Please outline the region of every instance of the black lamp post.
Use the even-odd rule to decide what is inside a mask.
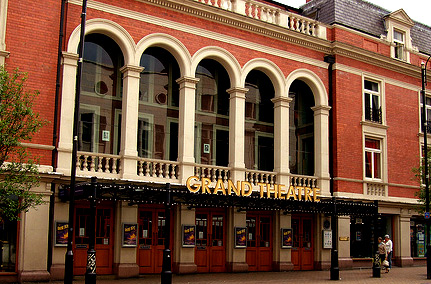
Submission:
[[[428,128],[426,108],[426,95],[425,91],[426,79],[426,67],[431,57],[430,55],[427,60],[425,64],[423,62],[421,67],[422,89],[421,91],[423,107],[422,112],[422,123],[423,127],[422,127],[424,135],[424,164],[425,194],[425,198],[426,214],[429,214],[429,180],[428,159],[428,155],[427,134]],[[430,233],[429,231],[430,227],[429,216],[427,216],[426,221],[426,244],[427,266],[427,279],[431,279],[431,259],[430,252],[431,254],[430,243]]]
[[[81,89],[82,69],[84,48],[85,28],[87,4],[87,0],[83,0],[81,18],[81,25],[80,44],[78,48],[79,59],[78,60],[76,82],[76,88],[74,116],[73,135],[73,145],[72,152],[71,173],[70,194],[69,209],[69,214],[68,237],[67,249],[65,259],[65,267],[64,284],[73,284],[73,244],[74,208],[75,198],[76,176],[76,165],[77,161],[79,118],[79,106]]]
[[[340,280],[339,275],[338,251],[337,248],[337,233],[338,235],[337,228],[337,211],[336,198],[334,197],[332,198],[333,204],[333,212],[331,217],[332,231],[332,240],[331,259],[330,276],[330,280]]]
[[[88,195],[87,197],[90,202],[90,215],[88,224],[89,230],[89,245],[87,253],[87,263],[85,277],[85,284],[92,284],[96,283],[96,261],[95,240],[95,236],[96,224],[95,220],[96,216],[96,210],[97,178],[92,176],[91,181],[91,185],[89,189]]]
[[[170,226],[171,194],[171,188],[169,182],[166,185],[166,194],[165,213],[166,217],[165,232],[165,248],[163,251],[163,259],[161,275],[161,284],[172,284],[171,256],[170,245]]]

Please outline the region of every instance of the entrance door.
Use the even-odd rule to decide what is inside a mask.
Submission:
[[[205,210],[205,211],[197,209],[196,212],[196,238],[195,261],[198,272],[226,272],[226,250],[225,252],[226,234],[225,230],[226,224],[226,215],[224,211],[212,210]]]
[[[272,271],[272,220],[271,215],[247,214],[246,220],[247,228],[247,241],[246,260],[249,267],[249,271]]]
[[[314,268],[313,230],[313,220],[311,216],[303,217],[305,216],[292,216],[292,226],[293,242],[293,246],[291,250],[291,259],[294,266],[294,270],[313,270]]]
[[[138,255],[139,273],[143,274],[160,273],[162,269],[163,257],[163,251],[165,247],[166,235],[165,236],[166,220],[165,210],[160,208],[140,208],[139,213],[139,244]]]
[[[87,259],[87,253],[89,241],[89,228],[88,226],[90,218],[95,218],[96,230],[95,234],[96,238],[95,242],[96,258],[96,272],[98,275],[107,274],[112,274],[113,260],[113,208],[109,206],[97,205],[96,216],[91,216],[89,207],[77,205],[75,209],[75,228],[74,241],[74,275],[84,275],[86,271]]]

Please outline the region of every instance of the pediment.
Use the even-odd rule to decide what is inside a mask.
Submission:
[[[402,8],[398,10],[393,12],[385,16],[385,21],[391,20],[404,25],[408,27],[410,27],[414,26],[414,22],[413,21]]]

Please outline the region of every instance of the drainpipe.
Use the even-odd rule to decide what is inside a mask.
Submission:
[[[333,135],[334,131],[333,122],[333,115],[334,111],[333,107],[333,65],[335,62],[335,55],[326,55],[324,58],[324,62],[328,63],[328,104],[331,108],[329,119],[329,165],[330,187],[330,192],[332,196],[333,205],[333,212],[331,217],[332,231],[332,242],[331,257],[330,280],[339,280],[338,252],[337,247],[337,241],[338,237],[337,228],[337,216],[336,199],[334,195],[333,168],[334,159],[333,154],[334,153],[333,148]]]
[[[61,6],[60,23],[59,32],[58,51],[57,64],[56,81],[55,100],[53,120],[53,137],[52,144],[54,147],[52,151],[51,165],[54,173],[56,170],[56,165],[58,129],[58,111],[60,88],[61,64],[62,54],[62,50],[64,33],[65,11],[67,0],[61,0]],[[53,218],[54,218],[55,191],[55,184],[51,181],[51,192],[49,208],[49,228],[52,228],[54,222]],[[47,268],[50,273],[52,262],[52,239],[53,230],[49,230],[48,235],[48,245]]]

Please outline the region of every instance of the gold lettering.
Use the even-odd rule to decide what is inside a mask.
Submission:
[[[308,187],[305,187],[304,190],[305,197],[304,198],[305,201],[312,201],[311,195],[310,195],[312,191],[312,189]]]
[[[305,187],[296,187],[296,188],[298,192],[298,194],[297,194],[299,202],[301,199],[302,201],[302,196],[304,188]]]
[[[237,181],[237,186],[236,188],[234,184],[229,178],[228,183],[228,195],[232,195],[231,194],[232,189],[233,191],[237,196],[241,196],[241,182],[239,181]]]
[[[191,176],[187,179],[186,184],[186,185],[190,192],[191,192],[195,193],[199,191],[201,187],[200,184],[193,184],[192,186],[191,181],[194,180],[199,181],[199,178],[195,176]]]
[[[242,196],[250,196],[252,193],[252,187],[251,183],[246,181],[242,181],[241,184],[241,190]],[[248,188],[248,192],[245,192],[245,188],[246,184]]]
[[[314,202],[320,202],[319,195],[320,197],[320,189],[318,188],[313,188],[313,198]]]
[[[290,199],[292,197],[295,199],[293,200],[297,200],[297,196],[296,195],[294,186],[290,186],[287,194],[287,199]]]
[[[220,191],[224,194],[222,195],[226,195],[226,192],[223,181],[222,179],[218,179],[213,193],[216,194],[217,194],[219,190]]]
[[[275,183],[273,188],[272,190],[270,184],[267,183],[266,185],[267,191],[267,198],[270,198],[271,197],[271,193],[274,193],[274,198],[278,198],[278,185],[276,184]]]
[[[202,189],[202,193],[206,193],[207,192],[211,194],[211,192],[208,186],[211,182],[212,181],[208,178],[202,178],[201,183]]]
[[[260,189],[260,197],[263,198],[264,192],[264,186],[266,186],[266,184],[264,183],[260,183],[259,181],[258,185]]]
[[[286,186],[282,184],[279,184],[278,187],[278,195],[279,199],[284,199],[286,198],[285,193],[286,195],[286,190],[282,190],[283,186],[284,187]]]

